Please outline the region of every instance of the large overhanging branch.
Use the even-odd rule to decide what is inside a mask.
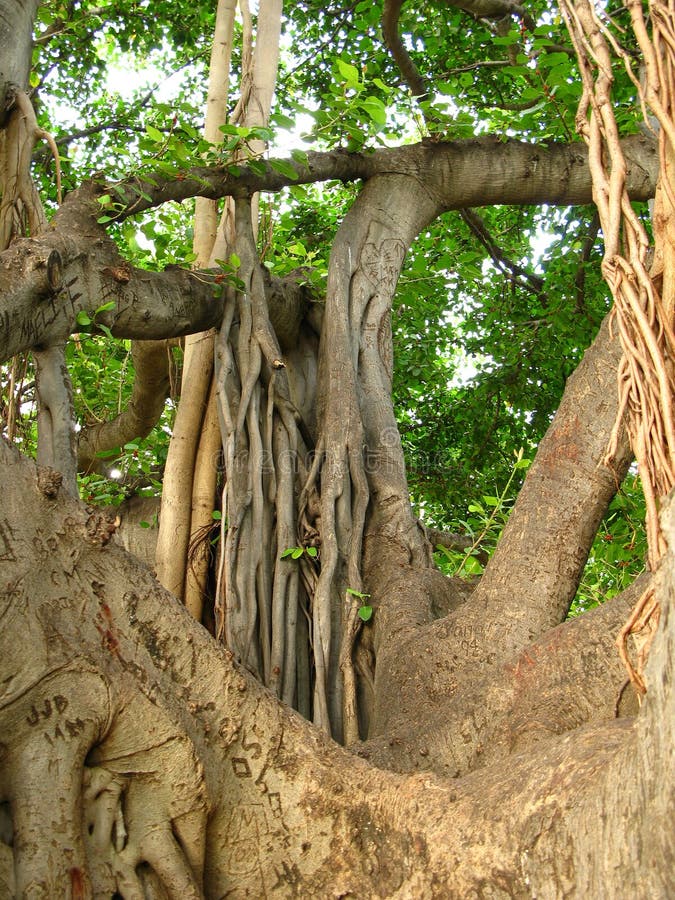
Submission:
[[[115,337],[146,340],[175,337],[208,329],[221,323],[224,301],[214,289],[214,275],[175,267],[158,273],[133,268],[124,261],[102,227],[95,223],[100,210],[89,186],[68,196],[48,231],[35,238],[18,241],[0,255],[0,361],[35,346],[47,346],[67,337],[76,327],[76,316],[83,309],[90,314],[111,301],[115,306],[98,314],[94,323],[107,327]],[[279,174],[270,160],[261,175],[244,166],[236,176],[222,168],[199,168],[168,178],[164,175],[118,183],[114,193],[122,204],[121,219],[173,200],[182,201],[200,195],[215,199],[227,196],[245,196],[258,191],[279,191],[288,185],[338,179],[349,181],[396,173],[413,177],[434,202],[438,214],[452,209],[499,204],[585,204],[593,200],[587,150],[583,144],[539,146],[520,142],[485,138],[459,142],[424,142],[407,147],[355,154],[342,151],[309,154],[307,167],[290,160],[297,177]],[[631,198],[641,200],[652,197],[658,168],[655,144],[639,134],[623,142],[628,165],[627,186]]]
[[[592,202],[587,148],[581,143],[539,145],[489,136],[463,141],[425,140],[414,145],[357,153],[340,150],[308,153],[306,165],[292,159],[256,161],[256,171],[239,164],[234,173],[226,167],[196,167],[175,175],[152,173],[105,187],[121,206],[118,221],[171,200],[179,202],[198,196],[217,199],[227,196],[247,196],[259,191],[276,192],[288,186],[334,180],[349,182],[384,174],[410,175],[419,179],[425,189],[434,195],[441,211],[491,205],[575,204]],[[644,200],[653,197],[658,165],[655,142],[642,135],[634,135],[622,142],[629,164],[629,190],[632,200]]]
[[[20,352],[39,346],[48,346],[66,338],[74,331],[82,328],[75,323],[80,310],[93,314],[100,307],[111,302],[115,305],[95,316],[95,326],[104,325],[115,337],[131,339],[159,339],[179,336],[213,327],[222,317],[224,302],[220,290],[214,291],[214,274],[196,273],[177,267],[157,273],[131,267],[120,258],[113,244],[103,238],[93,243],[89,235],[70,230],[65,238],[59,229],[36,238],[18,241],[0,256],[0,360],[5,360]]]

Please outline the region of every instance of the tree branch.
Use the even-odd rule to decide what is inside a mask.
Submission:
[[[488,667],[452,698],[444,696],[438,702],[443,708],[443,725],[439,728],[439,706],[432,702],[413,719],[405,716],[393,720],[384,735],[365,743],[361,752],[379,766],[401,772],[424,768],[455,777],[503,761],[510,753],[531,751],[533,745],[548,737],[591,723],[608,722],[617,717],[617,706],[623,716],[638,712],[635,696],[621,690],[626,681],[625,670],[615,647],[615,639],[631,608],[650,581],[651,575],[643,574],[627,589],[601,606],[580,617],[569,620],[548,631],[538,640],[499,667]],[[419,660],[417,679],[433,678],[414,640],[398,646],[401,657]]]
[[[86,310],[98,325],[105,325],[115,337],[147,340],[174,337],[207,329],[217,324],[222,317],[224,301],[220,290],[214,293],[215,273],[199,273],[176,267],[157,273],[131,267],[120,258],[114,245],[100,238],[95,244],[84,234],[65,229],[66,237],[59,230],[16,242],[0,256],[0,361],[5,360],[22,351],[66,339],[73,331],[82,329],[75,324],[78,312]],[[50,284],[49,268],[59,268],[60,278],[57,285]],[[97,315],[95,309],[109,301],[116,306]]]
[[[539,295],[543,289],[544,281],[542,277],[528,271],[505,255],[490,233],[485,222],[475,211],[468,209],[460,210],[460,215],[471,231],[487,251],[496,267],[512,282],[528,288]]]
[[[511,0],[445,0],[446,5],[460,9],[480,19],[502,19],[508,16],[515,16],[521,19],[529,29],[534,29],[536,22],[523,6]]]
[[[292,159],[256,161],[256,171],[244,166],[195,167],[171,176],[158,172],[113,184],[97,185],[98,192],[111,193],[121,205],[118,221],[170,201],[181,202],[196,196],[219,199],[225,196],[247,196],[259,191],[277,192],[288,186],[331,180],[350,182],[382,175],[399,174],[418,178],[424,190],[435,194],[440,213],[448,210],[499,204],[528,205],[543,203],[567,205],[592,202],[587,148],[581,143],[538,145],[489,136],[461,141],[426,140],[417,144],[357,153],[338,150],[309,153],[306,165]],[[658,165],[656,143],[642,134],[625,138],[623,146],[629,165],[628,188],[633,200],[649,199],[654,193]],[[278,162],[294,170],[295,176],[277,171]]]
[[[418,101],[428,99],[428,89],[424,79],[420,76],[416,67],[409,55],[400,37],[398,26],[401,9],[403,5],[403,0],[385,0],[382,16],[382,32],[385,43],[389,49],[394,60],[413,95]]]
[[[78,470],[83,471],[101,471],[100,460],[95,459],[97,453],[121,447],[129,441],[147,436],[161,416],[170,387],[170,350],[164,341],[133,341],[131,351],[135,373],[131,397],[125,410],[112,421],[100,423],[83,429],[79,436],[78,455]]]
[[[226,195],[245,196],[258,191],[277,191],[288,185],[337,179],[347,181],[397,174],[411,177],[430,200],[431,219],[448,210],[497,204],[574,204],[592,202],[587,150],[583,144],[537,146],[520,142],[483,139],[442,143],[428,141],[406,147],[355,154],[340,151],[310,154],[307,167],[289,159],[298,177],[294,179],[275,170],[273,160],[266,163],[262,176],[243,166],[237,175],[222,169],[196,168],[179,178],[159,174],[145,181],[136,179],[114,186],[86,186],[68,195],[47,231],[37,237],[18,241],[0,255],[0,359],[6,359],[23,350],[65,338],[75,329],[75,318],[80,309],[92,313],[105,302],[114,301],[115,307],[95,317],[117,337],[146,340],[174,337],[205,330],[221,323],[224,300],[214,294],[214,273],[189,271],[178,267],[155,273],[128,266],[96,220],[100,212],[93,191],[112,190],[124,204],[120,219],[172,200],[181,201],[199,195],[217,199]],[[627,184],[633,200],[652,197],[656,179],[657,162],[654,142],[639,134],[626,140],[624,146],[629,165]]]

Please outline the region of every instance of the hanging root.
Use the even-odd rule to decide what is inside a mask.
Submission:
[[[660,619],[660,607],[655,595],[654,589],[650,586],[641,597],[617,637],[616,644],[621,658],[639,698],[646,693],[646,686],[643,677],[644,665]],[[629,656],[628,649],[628,638],[632,635],[637,646],[636,665],[634,666]]]
[[[304,477],[303,457],[310,449],[302,440],[301,416],[293,402],[285,361],[269,316],[264,283],[253,235],[250,200],[241,199],[236,202],[237,253],[241,262],[239,273],[243,286],[236,299],[237,313],[224,321],[216,346],[219,409],[224,433],[225,485],[222,515],[226,527],[216,594],[216,634],[263,683],[292,706],[309,710],[310,666],[298,663],[303,651],[298,649],[306,629],[300,610],[306,608],[305,583],[298,560],[281,558],[284,550],[297,547],[300,538],[295,502],[300,478]]]
[[[41,128],[35,128],[35,137],[45,140],[49,147],[53,157],[55,165],[55,172],[57,199],[57,203],[60,207],[62,203],[62,191],[61,168],[60,158],[56,142],[52,134]]]
[[[646,522],[650,566],[654,571],[667,548],[659,520],[659,503],[675,486],[675,374],[672,361],[675,357],[673,282],[675,267],[673,240],[675,233],[675,194],[672,182],[675,159],[675,36],[671,9],[659,0],[649,0],[649,33],[642,2],[627,2],[633,30],[646,65],[642,82],[632,71],[631,59],[610,29],[610,20],[600,19],[589,0],[564,0],[560,6],[576,51],[584,88],[577,116],[577,126],[587,143],[595,198],[605,239],[604,275],[614,298],[614,318],[624,354],[618,371],[620,411],[607,454],[610,460],[624,420],[636,458],[646,500]],[[648,236],[631,205],[625,186],[626,167],[612,105],[612,52],[621,60],[637,90],[645,117],[651,110],[659,125],[660,169],[653,219],[655,246],[652,264]],[[640,695],[646,691],[641,671],[659,618],[659,606],[651,589],[643,595],[616,641],[630,679]],[[637,665],[633,666],[626,651],[629,634],[638,642]]]
[[[5,249],[14,238],[28,233],[33,236],[45,229],[47,223],[41,201],[30,174],[32,154],[36,139],[41,138],[46,139],[55,158],[58,202],[61,203],[61,171],[58,150],[52,136],[38,126],[34,110],[29,98],[25,92],[15,87],[12,99],[12,112],[8,125],[0,134],[0,250]]]

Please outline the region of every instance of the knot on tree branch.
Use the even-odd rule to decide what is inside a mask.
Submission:
[[[39,493],[48,499],[52,500],[56,498],[63,481],[63,475],[58,471],[48,466],[39,466],[37,469],[37,485]]]
[[[3,112],[7,113],[15,106],[17,97],[21,90],[20,86],[13,82],[7,83],[3,100]]]

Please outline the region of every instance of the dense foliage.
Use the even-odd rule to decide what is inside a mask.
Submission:
[[[515,458],[530,459],[556,408],[568,375],[573,371],[610,304],[599,270],[601,234],[592,208],[490,208],[468,217],[452,212],[419,237],[407,259],[395,306],[395,400],[414,501],[426,524],[471,534],[490,552],[525,471]],[[439,4],[406,5],[400,26],[429,95],[415,103],[381,40],[379,6],[371,3],[310,3],[288,5],[283,36],[283,58],[271,130],[262,131],[273,147],[298,155],[311,148],[360,149],[420,140],[464,138],[487,132],[526,140],[571,140],[580,86],[563,21],[540,2],[534,30],[519,29],[515,19],[497,28]],[[168,4],[159,17],[149,0],[95,4],[53,1],[41,5],[31,85],[41,124],[57,137],[66,190],[96,170],[112,180],[151,169],[174,173],[205,158],[220,160],[255,135],[244,128],[225,126],[222,146],[208,146],[200,136],[213,13],[210,3]],[[357,189],[335,183],[319,187],[291,187],[282,195],[264,200],[259,243],[263,262],[278,275],[302,266],[318,294],[324,285],[330,239]],[[134,375],[127,345],[110,340],[92,317],[81,319],[82,331],[68,346],[79,423],[99,422],[122,410]],[[640,494],[631,481],[621,491],[595,544],[580,602],[585,606],[618,589],[643,564]],[[191,207],[173,204],[110,228],[126,259],[149,268],[191,264]],[[82,478],[83,496],[94,502],[118,502],[127,491],[158,492],[174,412],[171,401],[160,424],[146,441],[130,443],[111,458],[114,480],[92,475]],[[35,442],[30,361],[15,361],[1,399],[6,430],[16,408],[22,412],[10,430],[28,450]],[[617,85],[617,114],[624,131],[636,128],[631,84]],[[34,166],[45,195],[55,199],[53,160],[41,149]],[[101,219],[115,223],[115,194],[102,198]],[[443,565],[452,567],[462,560],[443,554]]]

